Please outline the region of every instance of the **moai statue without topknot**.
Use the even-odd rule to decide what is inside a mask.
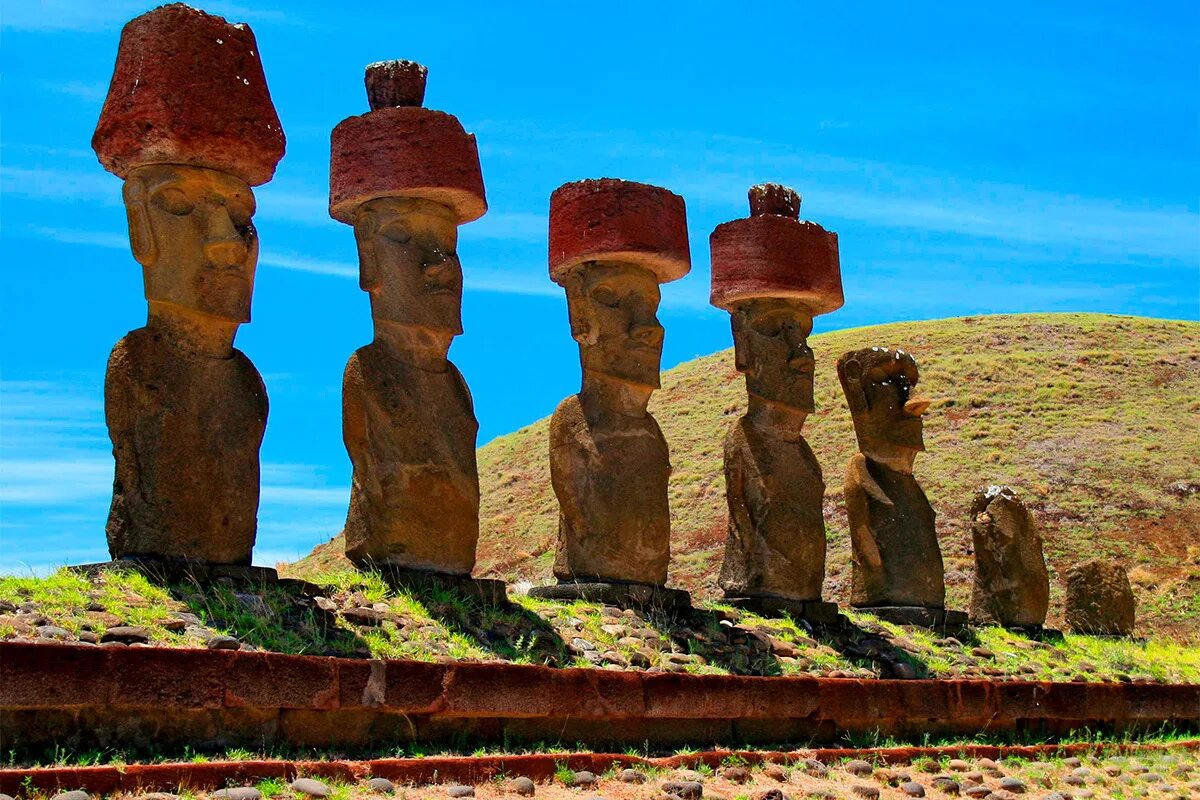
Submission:
[[[1041,532],[1032,515],[1012,488],[1005,486],[992,486],[976,492],[969,513],[975,560],[975,575],[969,616],[973,624],[998,625],[1038,634],[1042,629],[1047,615],[1049,600],[1049,577],[1044,558]]]
[[[350,504],[344,531],[347,556],[358,565],[375,567],[405,581],[440,577],[478,588],[483,583],[468,580],[475,563],[479,526],[479,484],[475,451],[478,426],[467,384],[447,355],[453,338],[461,333],[462,269],[457,254],[457,227],[482,217],[487,208],[476,142],[453,115],[422,107],[427,69],[413,62],[391,61],[370,65],[365,72],[370,112],[343,120],[331,136],[330,215],[353,226],[359,254],[361,288],[369,294],[374,330],[374,342],[356,351],[347,362],[343,384],[343,435],[353,468]]]
[[[870,609],[882,618],[897,623],[932,627],[961,626],[967,622],[965,613],[944,611],[944,569],[935,527],[935,512],[912,472],[916,454],[924,450],[922,417],[930,401],[912,395],[919,378],[916,360],[905,351],[874,347],[843,354],[836,367],[851,412],[860,452],[851,458],[845,478],[845,495],[852,548],[852,606]]]
[[[837,621],[837,604],[821,602],[826,550],[826,536],[822,508],[825,487],[820,466],[801,432],[806,418],[813,410],[814,356],[806,341],[816,315],[832,312],[843,305],[837,235],[816,224],[799,220],[800,195],[778,184],[762,184],[749,190],[751,216],[718,225],[711,235],[712,304],[731,313],[736,368],[746,376],[748,411],[730,430],[725,440],[724,465],[729,516],[727,545],[719,579],[728,602],[764,613],[787,611],[812,622],[832,623]]]
[[[132,20],[123,29],[111,84],[92,143],[102,165],[125,181],[123,191],[133,255],[142,267],[148,310],[147,326],[130,332],[113,347],[105,379],[105,412],[116,464],[113,499],[106,528],[113,558],[182,560],[221,565],[249,565],[255,540],[259,485],[259,452],[267,417],[267,396],[260,376],[248,358],[232,346],[239,325],[248,322],[259,245],[252,219],[256,202],[251,187],[268,182],[285,150],[285,139],[268,91],[254,35],[249,28],[180,4],[160,7]]]
[[[582,598],[618,604],[679,606],[690,603],[686,592],[664,589],[670,554],[670,519],[667,490],[671,469],[667,444],[647,405],[658,383],[664,331],[656,316],[660,298],[659,285],[683,277],[691,267],[683,198],[659,187],[613,179],[579,181],[561,186],[551,196],[549,243],[550,277],[566,290],[572,336],[580,347],[582,391],[564,400],[552,415],[550,437],[551,482],[559,504],[559,540],[554,569],[559,585],[534,588],[533,595],[563,599]]]

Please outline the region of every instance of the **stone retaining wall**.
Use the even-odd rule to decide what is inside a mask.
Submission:
[[[849,733],[876,732],[883,736],[957,735],[1034,733],[1052,736],[1073,730],[1122,731],[1171,725],[1183,731],[1200,730],[1200,685],[867,680],[800,677],[737,677],[538,667],[495,663],[436,663],[358,660],[259,653],[133,647],[105,648],[47,644],[4,643],[0,645],[0,749],[22,755],[53,748],[133,748],[151,741],[158,750],[185,745],[197,750],[284,745],[353,748],[418,740],[427,743],[470,739],[471,743],[576,742],[599,746],[706,744],[717,742],[832,742]]]

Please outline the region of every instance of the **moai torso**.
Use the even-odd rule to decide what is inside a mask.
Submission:
[[[975,556],[975,575],[969,616],[973,622],[1017,626],[1033,626],[1045,624],[1049,600],[1049,578],[1044,559],[1041,534],[1031,514],[1012,490],[1004,486],[976,493],[971,511],[971,527]]]
[[[896,605],[941,608],[944,604],[944,570],[935,528],[935,512],[914,476],[888,467],[858,453],[850,460],[845,483],[845,497],[853,549],[853,573],[851,602],[858,606]]]
[[[612,580],[663,585],[666,581],[670,550],[670,515],[666,489],[671,470],[667,444],[655,419],[649,413],[639,418],[609,413],[595,426],[586,419],[578,394],[564,399],[551,419],[550,458],[552,484],[560,505],[559,542],[553,574],[561,580]]]
[[[268,407],[263,381],[250,361],[236,348],[230,358],[211,358],[184,353],[155,331],[143,327],[120,339],[110,355],[105,382],[105,408],[116,464],[113,499],[106,529],[112,557],[147,555],[192,558],[216,563],[249,564],[256,533],[256,517],[259,494],[259,449],[265,429]]]
[[[729,516],[728,540],[719,582],[727,596],[766,596],[805,601],[820,600],[825,565],[826,541],[822,510],[824,483],[820,467],[806,440],[786,441],[765,434],[742,419],[735,424],[725,439],[725,470]]]
[[[453,363],[443,372],[432,372],[410,366],[391,355],[385,347],[374,343],[358,350],[347,363],[343,387],[343,423],[345,443],[354,467],[351,500],[345,528],[347,555],[357,562],[393,563],[411,568],[468,575],[473,567],[479,531],[479,486],[475,450],[478,429],[469,392],[461,375]]]

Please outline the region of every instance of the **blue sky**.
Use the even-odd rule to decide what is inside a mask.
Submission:
[[[329,130],[344,117],[366,111],[363,65],[390,57],[418,60],[430,68],[426,105],[456,114],[478,137],[491,211],[461,231],[466,331],[451,351],[474,392],[483,442],[545,416],[578,385],[577,351],[569,336],[563,296],[546,275],[546,212],[550,191],[565,181],[605,175],[661,184],[686,198],[695,264],[689,277],[663,288],[664,367],[730,346],[727,316],[707,307],[708,234],[717,223],[746,215],[745,189],[766,180],[788,183],[804,194],[804,216],[840,233],[846,307],[817,321],[816,332],[891,321],[1002,312],[1083,310],[1200,319],[1200,66],[1200,5],[1181,3],[829,3],[687,4],[308,3],[203,3],[204,9],[253,27],[289,147],[273,182],[257,190],[261,254],[252,321],[236,340],[263,373],[270,397],[256,562],[295,558],[341,529],[350,470],[340,437],[340,378],[347,355],[371,338],[366,296],[357,289],[353,234],[326,216]],[[89,145],[124,23],[152,3],[4,0],[0,17],[0,280],[0,572],[24,572],[107,557],[103,529],[113,474],[100,394],[107,352],[121,335],[145,322],[140,275],[127,247],[119,181],[99,167]],[[832,380],[832,353],[819,353],[819,380]]]

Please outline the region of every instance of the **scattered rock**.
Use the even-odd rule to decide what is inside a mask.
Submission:
[[[705,778],[700,772],[688,769],[681,769],[675,771],[674,775],[677,780],[688,782],[694,782],[703,784]]]
[[[779,789],[777,788],[772,788],[755,796],[755,800],[789,800],[788,796]]]
[[[966,772],[971,770],[971,764],[965,760],[959,759],[952,759],[947,763],[947,768],[953,771],[960,772]]]
[[[207,649],[222,650],[235,650],[240,649],[241,644],[238,639],[225,635],[213,635],[205,641]]]
[[[996,789],[985,796],[987,800],[1017,800],[1016,794],[1008,790],[1002,789]]]
[[[311,797],[322,798],[330,797],[331,792],[330,788],[322,782],[308,778],[298,778],[289,785],[295,791]]]
[[[88,793],[81,790],[74,790],[59,793],[53,796],[50,800],[90,800],[90,796]]]
[[[375,777],[369,779],[366,783],[367,787],[374,792],[385,794],[392,794],[395,790],[395,785],[390,781],[384,778]]]
[[[52,625],[44,625],[37,628],[38,638],[63,641],[71,639],[71,634],[66,629]]]
[[[140,800],[181,800],[179,795],[164,792],[152,792],[138,796]]]
[[[980,658],[994,658],[995,655],[993,651],[985,647],[980,646],[978,647],[974,647],[971,651],[971,655]]]
[[[805,772],[813,776],[822,777],[828,774],[828,768],[825,764],[818,760],[809,758],[804,760],[800,766]]]
[[[922,784],[914,781],[909,781],[904,783],[900,787],[901,791],[907,796],[920,798],[925,796],[925,790]]]
[[[989,787],[981,785],[967,787],[964,793],[967,796],[973,798],[987,798],[992,792]]]
[[[150,639],[150,632],[143,626],[117,626],[109,628],[101,637],[100,641],[105,643],[110,642],[119,642],[125,644],[139,643],[146,644]]]
[[[777,781],[783,782],[787,780],[788,776],[786,771],[780,766],[776,764],[767,764],[763,770],[763,774],[767,777]]]
[[[455,798],[471,798],[475,797],[475,787],[466,785],[450,785],[447,789],[448,796]]]
[[[214,800],[261,800],[261,793],[255,787],[234,787],[216,791],[209,795]]]
[[[856,759],[847,762],[844,767],[847,772],[858,777],[865,777],[871,775],[874,770],[873,766],[869,763],[865,761]]]
[[[533,781],[527,777],[518,777],[509,782],[509,788],[512,792],[521,796],[529,797],[535,795],[535,785]]]
[[[866,800],[877,800],[880,796],[880,791],[877,787],[860,784],[856,784],[851,787],[851,793]]]
[[[573,774],[571,785],[577,787],[589,787],[594,786],[598,783],[598,779],[596,775],[589,771],[578,771]]]
[[[731,766],[722,771],[722,777],[734,783],[743,784],[748,782],[751,778],[751,773],[746,767],[740,766]]]
[[[703,787],[701,783],[697,781],[668,781],[661,786],[665,794],[677,796],[683,800],[700,800],[703,794]]]
[[[1082,766],[1082,761],[1077,757],[1069,757],[1063,760],[1063,764],[1068,767],[1076,768]]]
[[[618,776],[621,782],[633,784],[643,784],[647,782],[648,778],[646,774],[636,769],[627,768],[621,771]]]
[[[961,790],[961,784],[948,776],[938,776],[931,781],[934,788],[944,793],[955,795],[959,794]]]
[[[1027,790],[1025,783],[1019,779],[1014,777],[1005,777],[1000,780],[1000,788],[1007,791],[1015,793],[1023,793]]]

